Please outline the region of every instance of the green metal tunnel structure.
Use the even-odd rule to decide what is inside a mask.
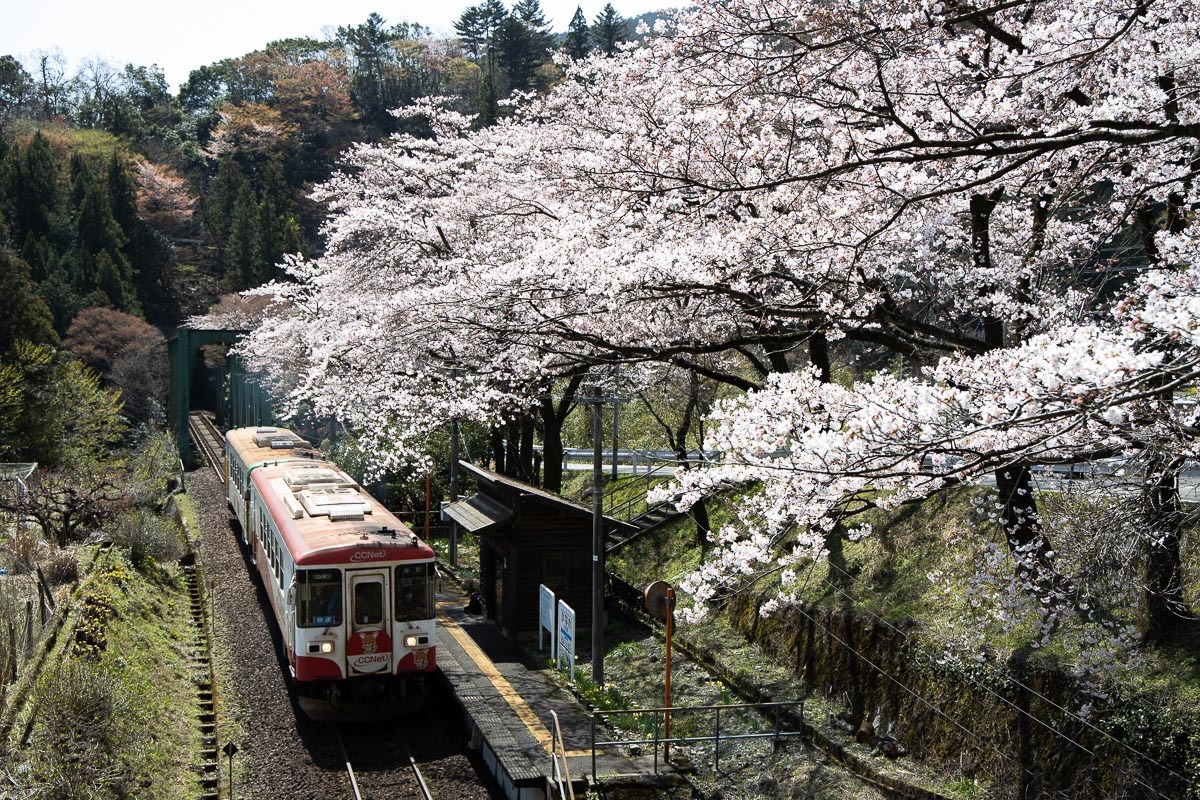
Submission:
[[[170,337],[168,344],[171,373],[168,402],[168,423],[176,438],[178,451],[184,464],[190,467],[194,464],[188,428],[188,413],[194,409],[212,410],[222,430],[238,427],[274,425],[275,416],[270,397],[252,372],[247,372],[242,356],[225,351],[222,366],[216,367],[198,359],[201,347],[213,344],[234,345],[247,331],[227,329],[192,329],[181,327]]]

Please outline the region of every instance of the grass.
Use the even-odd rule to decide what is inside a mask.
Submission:
[[[460,530],[457,539],[457,547],[458,563],[452,569],[460,581],[471,590],[477,588],[479,584],[479,568],[480,564],[479,549],[479,537],[464,531]],[[448,537],[436,537],[427,543],[433,548],[439,563],[450,566],[450,541]]]
[[[191,766],[201,745],[197,724],[196,684],[185,666],[192,629],[187,596],[177,568],[149,565],[142,573],[134,570],[120,550],[113,550],[106,563],[85,580],[75,607],[33,693],[37,709],[27,746],[13,755],[29,764],[29,772],[52,797],[69,789],[73,798],[101,798],[131,796],[153,800],[183,800],[195,797],[201,789]]]

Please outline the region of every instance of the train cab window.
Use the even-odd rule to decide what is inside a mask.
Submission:
[[[379,582],[360,582],[354,584],[354,624],[359,625],[372,625],[382,622],[383,616],[383,585]]]
[[[336,570],[298,570],[296,583],[297,593],[297,618],[299,627],[328,627],[340,625],[342,621],[342,594],[340,573]]]
[[[434,616],[433,610],[434,602],[431,574],[433,565],[428,563],[404,565],[396,567],[396,596],[395,601],[396,619],[402,621],[428,619]]]

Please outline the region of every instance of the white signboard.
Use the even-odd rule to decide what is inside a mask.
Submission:
[[[561,599],[558,603],[558,621],[557,652],[558,666],[562,666],[561,660],[565,658],[568,663],[569,676],[568,680],[573,686],[575,662],[575,648],[576,616],[575,611]]]
[[[539,651],[543,649],[543,632],[549,635],[551,646],[551,658],[556,658],[557,649],[555,645],[557,640],[555,633],[555,595],[546,585],[539,585],[539,616],[538,645]]]

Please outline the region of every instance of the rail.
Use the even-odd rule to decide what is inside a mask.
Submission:
[[[333,729],[334,735],[340,750],[344,767],[348,775],[354,800],[363,800],[354,770],[352,765],[342,736],[339,728],[334,724]]]
[[[777,744],[784,739],[802,737],[805,731],[803,700],[740,704],[727,704],[661,708],[639,708],[620,710],[594,711],[591,716],[592,760],[592,774],[596,775],[596,754],[598,749],[607,746],[652,745],[654,749],[653,755],[654,773],[658,773],[659,745],[708,743],[714,743],[714,770],[719,771],[720,751],[721,742],[771,738]],[[652,718],[652,738],[605,740],[597,740],[597,718],[620,717],[631,718],[635,725],[640,727],[648,714]],[[721,711],[728,713],[754,711],[761,715],[769,711],[774,723],[772,731],[754,733],[742,731],[722,734]],[[661,735],[663,724],[672,718],[709,712],[713,715],[712,734],[705,736],[683,736],[669,737]],[[798,730],[784,730],[780,723],[784,716],[795,719]]]
[[[558,716],[555,710],[550,710],[553,721],[553,731],[551,755],[551,774],[553,782],[558,791],[559,800],[575,800],[574,790],[566,755],[567,751],[564,745]],[[594,757],[593,751],[593,775],[595,774]]]
[[[374,792],[363,788],[355,771],[339,725],[334,723],[331,728],[341,754],[343,766],[349,780],[353,800],[368,800],[378,795]],[[412,755],[403,736],[398,731],[391,734],[393,740],[398,746],[403,760],[415,778],[423,800],[433,800],[433,796],[428,784],[415,759]],[[370,770],[364,771],[364,778],[370,774]]]
[[[224,438],[213,420],[205,414],[199,413],[194,413],[189,416],[189,433],[206,461],[223,481]]]

